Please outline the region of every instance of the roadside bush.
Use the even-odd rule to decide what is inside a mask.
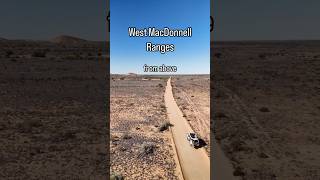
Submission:
[[[141,146],[139,151],[140,151],[139,157],[140,156],[142,156],[152,154],[154,153],[156,148],[155,144],[151,143],[144,142]]]
[[[159,131],[162,132],[166,130],[171,126],[173,125],[169,123],[171,122],[165,121],[167,122],[165,122],[159,126]]]

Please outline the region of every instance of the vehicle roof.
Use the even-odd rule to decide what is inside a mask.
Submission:
[[[189,133],[190,137],[193,138],[197,139],[197,137],[195,133]]]

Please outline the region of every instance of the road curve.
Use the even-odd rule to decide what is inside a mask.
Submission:
[[[171,130],[178,156],[183,176],[185,180],[210,180],[210,161],[208,156],[203,148],[196,149],[191,146],[188,142],[186,138],[186,134],[190,132],[194,132],[183,115],[176,103],[173,96],[171,82],[171,77],[167,82],[166,90],[165,95],[165,102],[167,109],[168,117],[172,125]]]

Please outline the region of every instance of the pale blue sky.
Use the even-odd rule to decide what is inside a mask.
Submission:
[[[110,45],[111,61],[111,73],[120,73],[122,74],[130,72],[137,73],[143,73],[143,64],[154,65],[174,65],[178,67],[178,74],[210,74],[210,0],[199,1],[191,0],[170,0],[156,1],[138,0],[134,1],[130,0],[123,1],[113,0],[110,3],[111,17]],[[140,38],[130,38],[128,35],[128,27],[146,28],[151,27],[155,27],[160,29],[165,27],[174,28],[183,28],[192,27],[193,33],[191,38]],[[175,51],[164,54],[145,51],[145,43],[150,42],[158,44],[175,44]]]

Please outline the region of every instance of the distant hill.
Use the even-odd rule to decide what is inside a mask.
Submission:
[[[9,41],[7,39],[3,38],[0,37],[0,41]]]
[[[59,36],[52,39],[51,42],[59,44],[71,45],[75,45],[82,44],[90,42],[88,41],[80,38],[64,35],[60,36]]]
[[[135,73],[129,73],[126,75],[131,76],[137,76],[137,74]]]

